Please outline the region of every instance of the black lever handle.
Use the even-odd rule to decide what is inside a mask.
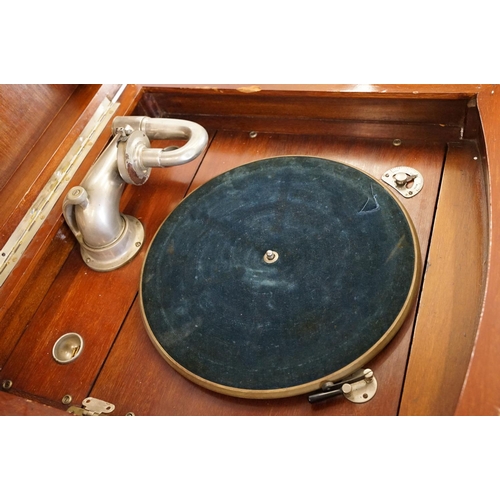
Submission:
[[[320,402],[338,395],[343,394],[350,392],[351,388],[350,384],[344,383],[340,388],[327,390],[323,392],[312,394],[308,396],[308,401],[311,403],[315,403]]]
[[[351,384],[363,380],[373,377],[373,372],[369,369],[365,369],[363,370],[359,370],[349,377],[336,383],[328,382],[324,383],[322,387],[322,391],[308,396],[308,401],[311,403],[321,402],[341,394],[346,394],[350,393],[352,389]]]

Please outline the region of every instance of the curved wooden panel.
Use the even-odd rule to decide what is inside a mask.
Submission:
[[[498,310],[500,303],[500,145],[498,138],[500,131],[500,89],[497,85],[478,95],[478,105],[481,117],[486,149],[488,166],[489,198],[489,255],[487,285],[481,320],[468,373],[456,411],[456,415],[500,415],[500,377],[498,373],[498,366],[500,358],[500,322],[498,318]]]

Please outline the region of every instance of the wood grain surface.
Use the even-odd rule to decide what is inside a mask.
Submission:
[[[477,331],[486,276],[486,246],[487,216],[484,183],[478,149],[473,141],[450,144],[447,154],[429,254],[427,260],[425,277],[403,394],[400,415],[453,415],[465,377]],[[429,366],[433,369],[429,375]]]
[[[17,396],[0,391],[0,416],[17,416],[15,417],[24,416],[71,416],[70,414],[54,407],[40,403],[39,402]]]
[[[142,260],[140,256],[119,269],[108,273],[99,273],[91,270],[83,263],[78,245],[71,253],[4,367],[2,371],[2,378],[14,381],[13,391],[31,394],[45,400],[57,402],[66,394],[71,394],[76,402],[86,397],[111,347],[137,292]],[[131,199],[122,212],[138,217],[143,223],[146,233],[145,247],[152,238],[158,226],[165,216],[184,196],[199,165],[201,158],[182,166],[154,171],[147,184],[139,189],[127,185],[130,194],[124,195],[124,201]],[[54,361],[51,353],[53,345],[60,336],[69,332],[78,332],[84,339],[84,353],[71,364],[61,365]]]
[[[302,92],[284,92],[277,94],[267,91],[255,93],[246,93],[230,90],[215,92],[211,90],[193,90],[190,95],[191,99],[186,99],[185,91],[172,89],[167,93],[148,92],[143,95],[143,104],[156,114],[160,110],[169,114],[187,114],[195,112],[200,115],[239,116],[275,116],[344,121],[361,121],[435,123],[460,125],[464,122],[466,106],[463,99],[446,100],[400,98],[389,99],[381,97],[365,98],[352,96],[348,99],[335,95],[321,93],[309,94]]]
[[[414,309],[387,348],[368,365],[376,372],[380,390],[374,399],[365,405],[356,405],[341,399],[317,405],[309,404],[305,395],[278,400],[244,400],[214,393],[189,382],[171,368],[154,348],[146,332],[141,316],[139,303],[136,299],[91,393],[93,397],[109,401],[116,405],[117,415],[132,412],[138,415],[367,415],[393,415],[397,413],[413,325]],[[329,140],[321,137],[258,134],[254,139],[245,133],[235,133],[218,131],[190,188],[190,192],[217,175],[245,163],[272,156],[296,154],[318,156],[342,162],[362,169],[379,178],[389,168],[402,164],[419,168],[426,178],[426,195],[403,201],[416,226],[422,251],[426,253],[444,156],[444,145],[423,148],[421,144],[403,144],[399,147],[393,146],[392,141]]]
[[[78,85],[43,85],[37,84],[21,85],[8,85],[2,84],[0,90],[0,193],[24,158],[33,147],[50,123],[59,112]]]
[[[45,296],[52,283],[75,245],[75,241],[71,232],[67,226],[62,226],[53,239],[43,257],[12,305],[5,313],[0,321],[0,328],[2,332],[0,339],[0,369],[2,368]]]
[[[97,107],[97,101],[93,107],[92,102],[96,96],[101,101],[104,97],[104,93],[95,93],[99,86],[78,86],[66,102],[60,105],[61,109],[47,118],[43,128],[36,128],[28,143],[24,145],[25,149],[21,158],[17,158],[18,164],[10,171],[9,181],[0,192],[3,208],[0,214],[0,247],[4,244],[38,194],[42,187],[49,179],[58,164],[67,152],[64,142],[68,141],[67,150],[76,139],[90,117]],[[31,122],[37,125],[38,104],[32,101],[33,113],[33,118],[23,113],[16,121],[19,125],[26,126],[28,130],[32,127]],[[5,149],[18,148],[21,141],[17,138],[4,145]],[[0,119],[1,124],[7,119],[8,131],[13,125],[9,120],[13,119],[9,115]],[[30,94],[29,90],[23,93],[22,89],[18,89],[19,93],[18,100],[22,100],[25,93]]]
[[[333,135],[339,137],[387,138],[416,139],[437,142],[445,140],[459,140],[464,126],[468,101],[465,97],[449,100],[402,98],[397,99],[353,97],[346,99],[337,94],[282,91],[278,94],[267,91],[248,93],[235,90],[196,89],[187,94],[181,89],[171,89],[166,93],[148,89],[142,96],[136,113],[159,117],[186,118],[195,121],[208,128],[222,130],[253,130],[266,133],[286,133],[318,135]]]
[[[495,375],[500,352],[500,332],[496,315],[500,296],[499,265],[494,257],[500,244],[497,228],[500,211],[500,154],[494,132],[500,130],[500,93],[495,85],[233,85],[127,85],[117,114],[145,114],[193,119],[211,130],[211,144],[205,156],[186,166],[154,171],[144,187],[127,187],[122,198],[122,209],[143,221],[147,237],[144,247],[134,261],[112,273],[98,274],[85,266],[61,216],[61,198],[7,282],[0,289],[0,379],[13,381],[12,393],[66,410],[60,401],[64,394],[71,394],[76,404],[88,395],[113,402],[117,415],[133,412],[139,415],[397,415],[400,407],[403,414],[450,414],[456,402],[473,342],[473,353],[455,414],[500,414],[500,378]],[[427,256],[429,237],[433,235],[422,298],[390,344],[370,364],[380,385],[376,398],[364,405],[355,405],[340,398],[321,405],[310,405],[304,396],[279,400],[245,400],[216,394],[191,383],[172,369],[155,350],[144,329],[137,294],[141,267],[148,243],[164,219],[186,194],[213,177],[239,165],[265,157],[291,154],[318,156],[349,164],[380,177],[386,169],[404,164],[421,170],[425,179],[424,191],[413,199],[402,200],[416,226],[423,258]],[[41,137],[30,136],[34,143],[27,154],[12,161],[12,176],[0,194],[3,210],[0,216],[0,242],[7,238],[104,96],[116,91],[118,85],[90,86],[77,86],[53,118],[45,115],[47,125]],[[83,356],[70,365],[59,365],[50,356],[54,340],[68,331],[78,331],[85,339]],[[70,185],[79,183],[109,139],[109,132],[104,132]],[[486,194],[477,160],[470,161],[470,154],[477,145],[487,172]],[[488,238],[491,245],[487,265],[488,281],[481,314],[483,263],[487,255]],[[448,380],[443,371],[462,378],[444,399],[440,397]],[[418,384],[421,377],[430,378],[434,393],[424,395]],[[457,204],[453,191],[472,197],[470,205]],[[472,272],[463,272],[469,255],[474,262]],[[460,253],[451,259],[453,242],[460,246]],[[452,274],[446,280],[435,261]],[[490,226],[484,235],[484,221],[488,216]],[[475,326],[479,320],[479,335],[473,340]],[[486,218],[481,202],[488,198]],[[435,230],[431,230],[438,198]],[[441,194],[438,190],[446,160]],[[403,139],[400,147],[391,142],[396,138]],[[441,338],[434,326],[444,329]],[[446,142],[454,143],[446,153]],[[258,131],[253,139],[247,132]]]
[[[481,93],[478,97],[478,105],[483,127],[488,166],[487,173],[489,227],[488,228],[489,252],[487,266],[487,283],[479,327],[473,350],[473,354],[455,414],[460,415],[500,415],[500,377],[498,373],[498,361],[500,357],[500,323],[498,319],[498,313],[500,301],[500,262],[498,258],[500,251],[500,145],[498,139],[500,127],[500,89],[497,84],[491,90]]]
[[[82,85],[78,87],[59,114],[54,118],[41,137],[13,174],[8,185],[0,194],[2,198],[2,211],[0,211],[0,246],[3,246],[24,216],[54,171],[77,139],[79,135],[104,98],[117,89],[117,85],[93,86]],[[56,204],[5,282],[0,288],[0,322],[25,285],[31,273],[35,271],[40,260],[63,223],[62,212],[62,203],[63,195]],[[76,182],[81,179],[103,147],[107,139],[104,134],[94,145],[93,149],[74,177]]]

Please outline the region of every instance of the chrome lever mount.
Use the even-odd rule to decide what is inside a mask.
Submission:
[[[316,403],[328,400],[337,395],[343,395],[345,398],[354,403],[365,403],[371,400],[375,395],[377,391],[377,381],[371,369],[360,369],[347,378],[337,382],[327,381],[322,384],[321,391],[308,396],[309,403]]]

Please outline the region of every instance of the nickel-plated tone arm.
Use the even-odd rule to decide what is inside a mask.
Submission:
[[[82,257],[89,267],[98,271],[108,271],[120,267],[134,257],[141,247],[144,240],[144,231],[141,223],[134,217],[120,213],[119,206],[121,197],[125,184],[142,185],[149,177],[151,168],[180,165],[195,159],[205,148],[208,142],[208,135],[205,129],[196,123],[183,120],[128,116],[116,117],[112,125],[113,139],[91,168],[81,184],[70,189],[63,203],[63,214],[68,225],[80,244]],[[151,148],[150,139],[187,139],[186,144],[179,148]]]

